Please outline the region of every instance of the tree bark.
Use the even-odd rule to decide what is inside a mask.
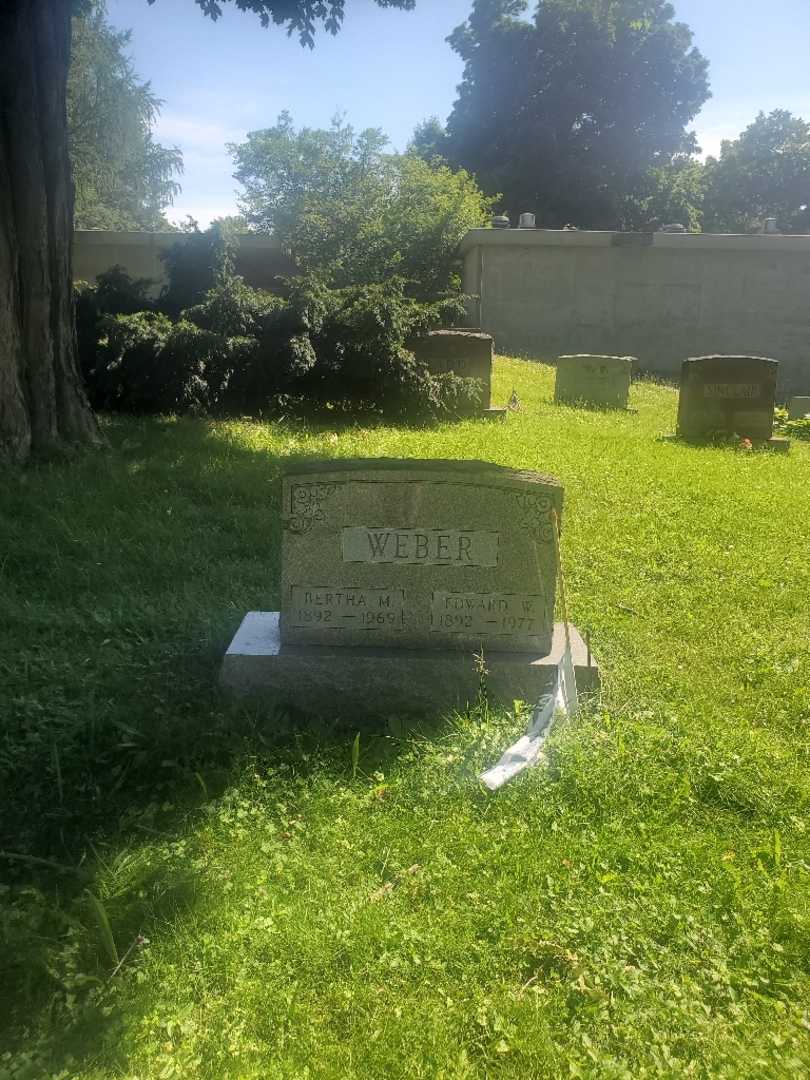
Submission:
[[[75,446],[101,444],[101,436],[86,398],[78,370],[72,294],[72,255],[73,195],[68,149],[66,90],[70,54],[71,0],[0,0],[0,458],[24,463],[32,454],[49,456]]]

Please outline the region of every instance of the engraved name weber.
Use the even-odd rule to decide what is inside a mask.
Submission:
[[[384,563],[398,563],[416,565],[444,565],[494,567],[498,565],[499,534],[494,531],[420,528],[401,528],[353,526],[341,529],[342,561],[379,564]]]

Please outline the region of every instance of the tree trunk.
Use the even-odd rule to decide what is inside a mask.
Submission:
[[[73,198],[68,149],[66,86],[69,66],[71,0],[0,0],[0,457],[23,463],[32,455],[50,455],[73,446],[100,444],[101,438],[85,395],[77,366],[71,271]]]

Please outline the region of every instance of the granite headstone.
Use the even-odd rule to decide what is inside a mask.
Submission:
[[[220,672],[221,685],[240,692],[265,692],[297,708],[336,716],[436,714],[476,700],[481,688],[480,662],[485,663],[488,700],[509,705],[517,698],[532,702],[553,689],[567,639],[563,624],[553,622],[558,571],[553,515],[562,512],[563,490],[554,478],[477,461],[368,459],[291,462],[282,479],[282,528],[281,612],[248,612],[231,643]],[[569,633],[579,689],[598,687],[598,670],[584,641],[572,625]]]
[[[478,379],[482,382],[481,411],[491,407],[491,386],[494,344],[492,336],[478,331],[462,329],[445,329],[426,333],[413,340],[410,344],[418,360],[425,363],[433,374],[453,373],[461,377]]]
[[[683,360],[678,408],[678,435],[685,439],[701,440],[718,436],[747,438],[766,441],[772,438],[778,366],[777,360],[760,357],[712,355]]]
[[[795,396],[789,401],[788,412],[788,418],[792,420],[799,419],[803,419],[810,414],[810,396]]]
[[[366,461],[336,460],[291,466],[284,477],[281,604],[281,633],[284,643],[475,649],[547,653],[551,647],[557,567],[551,511],[561,512],[563,491],[554,478],[475,461],[427,461],[379,459]]]
[[[603,408],[626,409],[628,405],[630,385],[635,358],[627,356],[615,356],[579,354],[558,357],[555,390],[555,402],[570,404],[582,403]]]

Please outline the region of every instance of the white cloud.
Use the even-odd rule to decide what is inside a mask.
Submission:
[[[189,214],[204,228],[215,218],[237,213],[236,182],[233,178],[233,161],[226,148],[226,143],[244,141],[246,129],[224,121],[216,116],[200,120],[196,106],[187,112],[176,108],[165,111],[159,118],[154,130],[157,141],[170,145],[177,145],[183,153],[184,171],[179,180],[182,189],[172,206],[165,211],[169,220],[181,224]]]
[[[700,158],[704,159],[710,156],[719,157],[722,140],[733,139],[739,134],[739,130],[733,130],[727,127],[719,128],[711,128],[697,129],[697,140],[701,149]]]
[[[226,143],[244,140],[245,128],[231,126],[215,121],[200,121],[192,115],[172,111],[162,114],[155,125],[155,137],[159,142],[179,145],[184,152],[193,151],[201,155],[227,154]]]
[[[754,99],[747,96],[738,96],[733,107],[723,106],[717,101],[710,101],[701,113],[695,125],[698,142],[702,149],[701,157],[719,156],[722,140],[736,140],[743,131],[753,122],[760,111],[768,113],[778,108],[787,108],[795,115],[810,120],[810,98],[803,97],[788,103],[775,97],[770,99],[766,97]]]

